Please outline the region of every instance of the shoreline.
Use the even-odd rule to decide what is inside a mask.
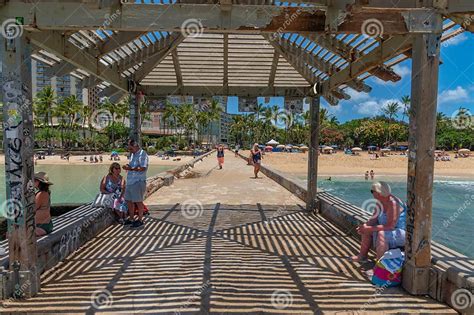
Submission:
[[[363,179],[366,171],[374,170],[376,178],[380,176],[385,177],[407,177],[408,169],[408,161],[406,156],[396,155],[390,155],[374,160],[370,159],[370,155],[364,152],[357,156],[347,155],[339,152],[331,155],[321,154],[318,159],[318,177],[359,177]],[[302,153],[270,152],[264,154],[262,164],[270,167],[288,176],[297,177],[306,177],[307,173],[308,153]],[[467,158],[452,159],[451,161],[435,161],[434,170],[434,179],[459,179],[474,180],[474,155]],[[249,155],[249,151],[247,150],[242,152],[243,155]]]
[[[109,160],[110,154],[102,154],[100,155],[75,155],[70,157],[69,161],[67,160],[61,159],[59,155],[45,156],[45,160],[36,160],[35,166],[46,165],[60,165],[83,166],[90,166],[105,165],[109,165],[114,162],[117,162],[122,165],[129,163],[125,154],[119,154],[120,161],[113,161]],[[189,156],[182,156],[170,157],[169,160],[161,160],[163,159],[154,155],[149,155],[149,165],[168,166],[177,166],[182,163],[185,163],[192,160],[195,157]],[[104,162],[92,163],[89,162],[89,156],[102,156]],[[0,153],[0,163],[3,164],[5,163],[5,155]],[[85,163],[82,159],[87,156],[87,160]]]

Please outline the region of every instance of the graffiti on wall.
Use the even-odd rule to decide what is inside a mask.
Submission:
[[[9,221],[9,228],[12,224],[20,225],[27,221],[33,230],[34,228],[34,185],[31,179],[33,172],[33,152],[34,144],[32,133],[31,126],[24,122],[28,120],[32,121],[31,103],[27,87],[17,77],[4,78],[2,86],[4,105],[4,141],[7,196],[6,200],[2,204],[2,215]]]

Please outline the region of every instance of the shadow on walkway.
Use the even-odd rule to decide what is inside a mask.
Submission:
[[[428,298],[410,296],[399,288],[378,290],[369,283],[358,265],[348,262],[347,257],[357,252],[358,242],[320,216],[306,214],[299,205],[282,207],[261,205],[225,205],[217,203],[188,209],[179,204],[151,207],[152,216],[147,218],[145,228],[137,230],[128,229],[118,225],[110,227],[42,277],[42,291],[38,296],[26,301],[11,302],[3,306],[11,312],[72,313],[110,313],[219,314],[223,313],[254,314],[292,314],[402,312],[449,313],[451,309]]]

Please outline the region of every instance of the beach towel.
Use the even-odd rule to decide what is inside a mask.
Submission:
[[[373,270],[372,283],[375,285],[385,287],[392,287],[397,286],[401,284],[402,269],[404,261],[404,253],[398,248],[389,250],[378,260]]]

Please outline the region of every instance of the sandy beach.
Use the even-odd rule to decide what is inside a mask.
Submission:
[[[37,160],[37,165],[77,165],[96,165],[101,163],[89,163],[89,155],[72,156],[71,156],[69,160],[62,159],[58,156],[54,155],[55,156],[46,156],[44,160]],[[154,156],[149,156],[149,165],[161,165],[165,166],[172,165],[178,165],[194,159],[190,156],[184,156],[170,157],[169,160],[164,160],[160,157]],[[102,164],[107,164],[114,162],[109,160],[111,154],[102,154],[103,161]],[[116,161],[121,164],[127,164],[127,158],[125,154],[120,154],[120,161]],[[0,163],[4,164],[5,158],[3,154],[0,157]],[[84,162],[83,160],[85,156],[87,157],[87,162]],[[99,155],[96,156],[99,158]]]
[[[330,155],[327,154],[319,155],[318,165],[319,169],[318,173],[323,176],[352,175],[362,175],[367,171],[374,170],[375,174],[380,175],[407,175],[407,169],[408,157],[399,155],[389,155],[375,160],[371,160],[371,156],[366,151],[357,156],[347,155],[341,152],[338,152]],[[271,152],[265,154],[262,163],[282,172],[297,176],[306,176],[307,168],[308,153],[293,153]],[[474,178],[474,156],[463,158],[454,159],[454,153],[450,152],[451,161],[435,161],[435,176],[449,176],[467,178]],[[243,154],[249,155],[249,151],[243,151]]]

